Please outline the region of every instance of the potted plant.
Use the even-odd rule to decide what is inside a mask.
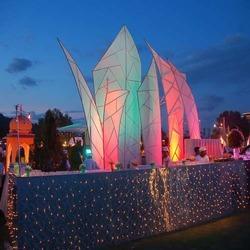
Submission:
[[[82,163],[81,165],[80,163],[79,170],[81,174],[85,173],[86,169],[86,167],[84,163]]]
[[[18,163],[14,163],[14,168],[13,166],[14,173],[17,177],[18,176],[20,175],[19,168],[19,164]]]
[[[155,168],[156,166],[155,167],[155,162],[151,162],[150,164],[151,168]]]
[[[121,163],[119,162],[118,161],[115,165],[115,169],[117,170],[121,170]]]
[[[30,175],[30,171],[31,173],[32,169],[30,165],[26,165],[25,170],[26,177],[29,177]]]

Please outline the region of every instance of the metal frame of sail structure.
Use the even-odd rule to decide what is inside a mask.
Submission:
[[[104,104],[107,91],[106,85],[110,91],[119,90],[128,92],[121,118],[119,130],[119,159],[124,168],[132,160],[140,161],[140,150],[141,130],[139,105],[137,92],[141,83],[141,64],[138,52],[131,35],[126,27],[124,25],[112,43],[96,66],[93,72],[96,102],[100,117],[102,117],[105,108]]]

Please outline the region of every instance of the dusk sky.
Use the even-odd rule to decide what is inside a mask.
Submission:
[[[58,37],[73,55],[90,85],[92,85],[92,70],[116,35],[124,24],[128,27],[138,48],[141,57],[143,77],[150,63],[151,55],[145,44],[145,39],[164,57],[169,59],[186,74],[196,100],[203,127],[209,127],[218,114],[225,110],[238,110],[242,112],[250,111],[250,1],[234,0],[201,1],[197,0],[181,1],[154,0],[98,1],[74,0],[68,1],[0,0],[0,113],[9,114],[14,110],[14,104],[21,103],[26,111],[34,111],[36,117],[50,108],[58,108],[64,112],[68,112],[74,118],[82,118],[82,109],[75,82],[65,58],[57,42]]]

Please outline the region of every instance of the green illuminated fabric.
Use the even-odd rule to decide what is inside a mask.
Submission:
[[[125,166],[132,160],[140,160],[140,142],[141,130],[139,109],[137,92],[141,82],[141,65],[138,52],[130,33],[124,25],[113,42],[94,69],[93,73],[95,92],[95,96],[97,108],[101,118],[104,116],[104,107],[105,97],[108,91],[123,90],[129,91],[122,114],[119,132],[119,161]]]
[[[161,136],[161,120],[160,105],[158,84],[156,68],[155,62],[153,58],[151,64],[151,65],[147,74],[139,89],[138,93],[139,99],[141,119],[142,132],[143,140],[145,155],[147,163],[151,163],[153,162],[158,165],[162,165]]]

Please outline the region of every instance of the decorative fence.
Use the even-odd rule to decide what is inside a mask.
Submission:
[[[218,218],[231,213],[236,209],[245,207],[249,202],[247,162],[236,161],[234,162],[192,166],[185,166],[163,169],[133,170],[105,173],[35,177],[16,178],[16,207],[17,217],[16,222],[18,230],[17,234],[18,249],[95,249],[104,246],[119,244],[123,242],[154,235],[183,228]]]

